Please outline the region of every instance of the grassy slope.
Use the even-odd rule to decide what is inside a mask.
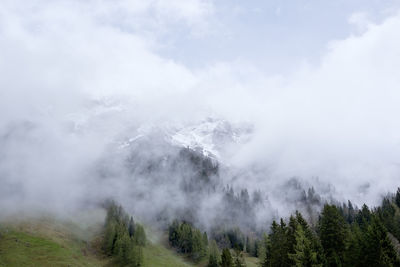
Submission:
[[[207,260],[202,260],[199,264],[195,264],[185,260],[182,256],[177,254],[171,250],[164,247],[160,245],[155,245],[149,244],[144,251],[144,260],[145,266],[154,267],[158,266],[167,267],[187,267],[191,266],[196,267],[203,267],[207,266]],[[246,257],[246,267],[254,267],[258,266],[258,259],[253,257]]]
[[[203,260],[196,264],[191,261],[180,254],[176,253],[173,248],[170,247],[167,240],[168,238],[166,235],[159,232],[151,231],[147,228],[147,236],[150,242],[147,246],[144,251],[144,260],[145,266],[153,267],[157,266],[168,267],[186,267],[190,266],[195,267],[206,267],[208,262],[207,258]],[[259,267],[258,258],[246,256],[245,259],[247,267]]]
[[[81,230],[75,225],[62,223],[52,220],[43,219],[31,222],[3,223],[0,226],[0,266],[96,266],[104,266],[108,263],[106,259],[102,259],[96,252],[90,242],[86,242],[83,238],[78,238],[76,234],[76,230]]]
[[[51,219],[41,219],[32,221],[5,223],[0,223],[0,267],[29,266],[113,266],[109,259],[103,257],[99,252],[98,245],[94,242],[90,242],[98,233],[98,227],[90,228],[78,226],[77,224],[61,222]],[[177,253],[166,244],[165,237],[159,237],[162,235],[153,235],[147,230],[150,241],[143,251],[145,266],[154,267],[158,266],[173,267],[201,267],[206,266],[206,259],[198,264],[194,264]],[[257,266],[257,258],[246,258],[247,266],[252,267]]]
[[[144,250],[144,265],[149,267],[162,266],[168,267],[170,266],[183,267],[196,266],[192,264],[187,262],[183,258],[179,256],[174,252],[160,245],[148,244]]]
[[[247,267],[254,267],[259,266],[259,263],[258,258],[254,257],[246,257],[245,259]]]
[[[21,232],[16,232],[11,230],[2,237],[0,241],[0,266],[80,266],[99,266],[103,265],[100,260],[82,253],[84,246],[78,243],[71,243],[66,245],[62,245],[51,240],[25,233]]]
[[[197,266],[190,262],[191,261],[186,261],[183,257],[170,248],[167,240],[167,236],[161,232],[157,231],[153,229],[146,229],[147,239],[149,241],[144,250],[144,265],[150,267],[161,266],[166,267],[173,266],[180,267]]]

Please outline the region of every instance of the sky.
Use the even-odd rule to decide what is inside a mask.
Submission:
[[[400,74],[400,1],[354,0],[321,1],[301,0],[296,1],[160,0],[86,0],[34,0],[30,1],[0,0],[0,162],[0,180],[4,185],[2,195],[11,188],[23,188],[22,193],[3,200],[12,203],[16,198],[23,203],[47,203],[61,194],[63,201],[51,203],[61,205],[85,192],[77,185],[82,184],[86,166],[93,164],[115,138],[135,125],[147,122],[174,121],[193,121],[210,115],[253,124],[255,129],[253,139],[228,160],[239,168],[255,164],[267,167],[272,178],[238,181],[245,186],[267,186],[271,181],[296,176],[308,180],[314,177],[333,185],[340,196],[374,204],[381,195],[396,188],[399,175],[400,141],[398,117],[400,113]],[[95,102],[108,109],[93,108]],[[69,188],[70,194],[59,188]]]
[[[217,62],[243,61],[249,64],[254,64],[266,74],[284,74],[294,71],[306,62],[312,64],[318,64],[320,58],[326,51],[330,41],[344,39],[350,35],[363,33],[367,22],[373,22],[378,23],[395,12],[399,6],[399,1],[272,1],[252,1],[220,1],[208,2],[208,12],[204,12],[204,16],[200,25],[187,28],[173,27],[171,31],[159,35],[162,43],[167,38],[167,45],[158,51],[163,55],[172,58],[190,67],[198,68]]]

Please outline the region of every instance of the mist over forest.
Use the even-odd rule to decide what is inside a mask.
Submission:
[[[296,224],[303,225],[303,218],[325,246],[318,229],[324,214],[336,214],[333,207],[337,207],[348,225],[358,222],[361,232],[371,227],[398,239],[396,191],[400,184],[400,125],[397,118],[400,113],[400,15],[398,2],[355,1],[313,2],[257,1],[239,2],[204,0],[95,1],[37,0],[29,1],[1,0],[0,5],[0,223],[18,217],[39,217],[43,215],[79,221],[79,214],[101,209],[103,213],[96,221],[104,222],[111,241],[116,231],[122,240],[132,240],[137,262],[146,236],[134,237],[134,220],[157,231],[177,231],[206,232],[210,241],[198,259],[210,254],[212,246],[224,256],[223,247],[234,248],[232,236],[263,243],[263,250],[268,248],[262,234],[272,232],[271,224],[296,216]],[[176,234],[169,242],[177,251],[187,253]],[[379,222],[370,218],[381,215],[393,205],[388,221]],[[311,266],[329,266],[331,254],[312,248],[328,257]],[[103,250],[109,256],[115,255],[114,243]],[[370,224],[363,229],[357,218],[363,218]],[[347,257],[337,252],[341,262],[349,262]],[[257,257],[242,244],[241,251]],[[225,234],[230,237],[230,246],[225,245]],[[320,242],[310,234],[310,243]],[[352,228],[355,237],[359,232]]]

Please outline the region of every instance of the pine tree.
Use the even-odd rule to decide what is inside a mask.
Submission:
[[[256,246],[257,240],[253,239],[255,238],[248,237],[246,239],[246,252],[250,255],[254,257],[257,257],[257,244]]]
[[[221,259],[221,267],[233,267],[233,263],[231,254],[228,248],[224,248],[222,252]]]
[[[362,230],[366,230],[367,227],[371,220],[371,216],[372,216],[370,211],[367,205],[365,203],[362,207],[362,208],[356,216],[356,220],[358,224]]]
[[[358,224],[355,223],[351,225],[351,229],[346,246],[346,250],[344,254],[344,266],[355,267],[359,266],[361,267],[361,258],[364,257],[363,253],[361,252],[362,248],[363,240],[363,233],[362,233]]]
[[[191,250],[191,256],[194,261],[197,261],[201,259],[206,253],[206,248],[205,246],[203,237],[200,231],[201,230],[195,229],[192,231]]]
[[[343,259],[343,255],[345,247],[347,230],[346,232],[346,225],[344,219],[339,212],[338,208],[333,205],[326,204],[321,214],[320,223],[319,229],[321,242],[325,252],[328,266],[341,266]]]
[[[261,245],[259,245],[259,255],[262,255],[260,256],[259,257],[261,262],[261,266],[264,267],[272,267],[272,254],[271,250],[272,248],[269,236],[265,234]]]
[[[128,227],[129,236],[132,237],[134,235],[135,229],[135,224],[133,220],[133,218],[131,215]]]
[[[203,243],[206,248],[208,245],[208,237],[206,232],[204,232],[203,235]]]
[[[396,205],[400,208],[400,186],[397,190],[395,197],[395,201]]]
[[[135,229],[134,240],[136,245],[143,246],[147,245],[146,244],[146,236],[145,231],[142,225],[138,224],[136,224]]]
[[[294,262],[294,266],[299,267],[317,267],[322,266],[322,264],[318,264],[317,253],[313,250],[312,246],[312,242],[306,236],[302,226],[300,224],[296,229],[295,234],[295,238],[294,253],[289,254],[289,258]]]
[[[130,266],[139,267],[144,266],[143,261],[143,250],[141,246],[133,246],[131,252],[131,256],[130,254],[129,261],[130,259],[128,266]]]
[[[355,218],[355,210],[351,201],[349,199],[348,201],[348,211],[347,218],[346,218],[348,223],[350,224],[353,223],[353,222]]]
[[[378,266],[400,266],[399,260],[392,244],[389,238],[386,230],[377,216],[373,216],[370,224],[367,231],[363,251],[363,262],[364,266],[369,266],[373,267]]]
[[[114,248],[116,240],[117,233],[116,232],[116,222],[109,220],[105,227],[105,232],[103,242],[103,248],[104,252],[108,255],[112,255]]]
[[[235,251],[235,256],[234,267],[245,267],[246,265],[243,254],[244,253],[238,250]]]
[[[291,215],[289,219],[289,221],[287,229],[287,233],[288,249],[288,253],[291,254],[295,253],[296,237],[296,229],[299,227],[298,222],[295,217]],[[294,265],[295,263],[291,257],[289,257],[290,262],[289,260],[290,265]]]
[[[132,254],[131,256],[133,245],[130,238],[129,237],[128,233],[123,233],[117,240],[115,246],[116,254],[119,260],[122,264],[129,264],[132,259]]]
[[[291,261],[288,256],[289,252],[289,245],[287,231],[287,227],[282,218],[280,222],[279,226],[274,220],[271,227],[271,232],[269,236],[271,244],[270,260],[270,264],[275,267],[279,267],[290,266]]]
[[[210,267],[219,267],[219,252],[218,247],[214,239],[210,242],[209,251],[209,261],[207,266]]]
[[[177,247],[179,242],[179,227],[180,225],[178,221],[176,220],[175,219],[169,227],[169,241],[173,247]]]
[[[182,253],[191,253],[192,251],[192,229],[190,225],[186,223],[182,223],[179,227],[178,232],[178,238],[179,244],[178,242],[178,247]]]
[[[304,231],[306,237],[310,240],[311,240],[312,245],[312,249],[317,253],[317,263],[319,264],[326,265],[326,260],[323,248],[320,240],[318,236],[312,231],[307,222],[303,217],[300,212],[296,211],[296,219],[298,223],[302,228]]]
[[[400,231],[399,224],[400,226],[400,221],[398,220],[399,216],[398,214],[396,215],[395,205],[391,202],[389,197],[384,197],[386,198],[383,198],[381,206],[377,208],[375,213],[377,214],[380,220],[388,231],[392,234],[397,238],[399,239],[400,237]]]
[[[138,267],[143,266],[142,246],[144,246],[146,242],[146,238],[144,230],[142,226],[138,224],[135,226],[133,218],[128,216],[121,206],[116,205],[114,202],[109,202],[107,208],[107,214],[104,229],[103,249],[106,254],[110,256],[114,256],[116,260],[120,265]]]

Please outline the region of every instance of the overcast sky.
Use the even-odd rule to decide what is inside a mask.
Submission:
[[[326,52],[328,44],[333,40],[344,39],[353,34],[361,34],[365,29],[366,23],[372,22],[379,23],[385,18],[395,13],[400,5],[399,1],[382,1],[372,0],[368,1],[356,0],[349,1],[343,0],[328,1],[306,0],[277,0],[259,1],[255,0],[241,1],[223,0],[219,1],[206,1],[209,12],[205,12],[200,24],[195,26],[191,23],[189,28],[184,27],[179,23],[169,31],[160,35],[160,41],[168,40],[166,46],[160,49],[161,54],[175,59],[189,66],[198,67],[220,61],[234,61],[238,60],[255,65],[267,73],[277,74],[291,72],[305,62],[316,64],[321,56]],[[194,3],[199,3],[202,1],[187,1]]]

